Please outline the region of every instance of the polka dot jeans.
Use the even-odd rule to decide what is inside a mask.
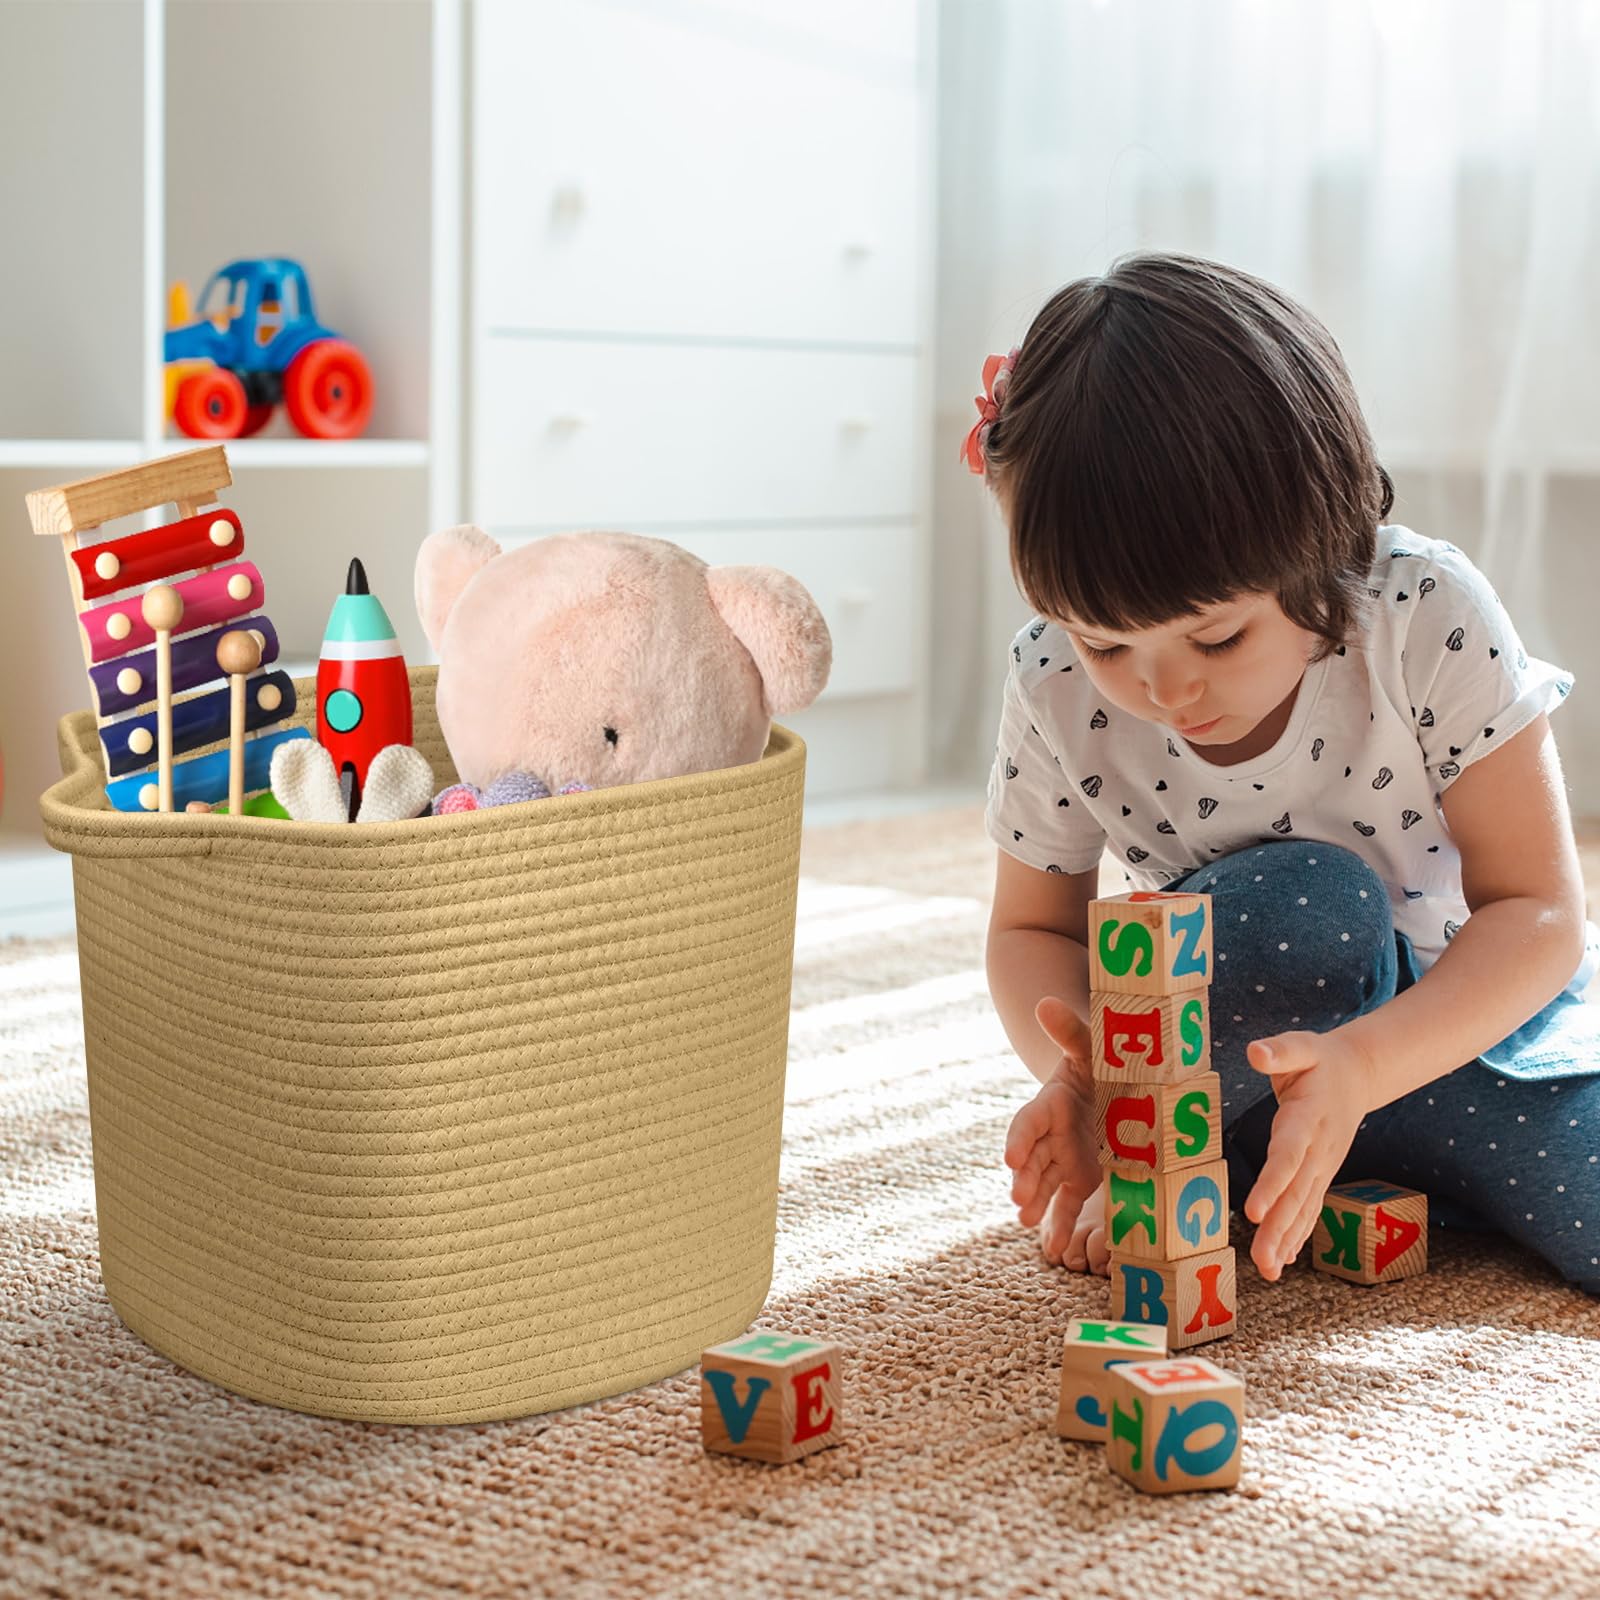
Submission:
[[[1200,867],[1164,887],[1205,892],[1213,897],[1215,963],[1209,995],[1213,1066],[1222,1082],[1224,1131],[1232,1204],[1239,1208],[1264,1163],[1276,1101],[1270,1079],[1249,1067],[1244,1050],[1252,1039],[1299,1028],[1321,1033],[1385,1003],[1419,976],[1408,937],[1394,928],[1386,888],[1362,857],[1338,845],[1284,841],[1245,849]],[[1499,1230],[1536,1253],[1589,1294],[1600,1295],[1600,1071],[1551,1080],[1511,1077],[1478,1059],[1368,1115],[1338,1178],[1377,1177],[1428,1192],[1433,1225],[1450,1229]]]

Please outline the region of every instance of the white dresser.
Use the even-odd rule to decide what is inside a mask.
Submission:
[[[925,769],[931,401],[933,16],[927,0],[637,0],[479,0],[471,7],[469,408],[465,444],[467,514],[506,544],[572,528],[619,528],[671,539],[712,563],[770,563],[798,576],[821,604],[836,643],[832,683],[816,707],[786,720],[807,738],[814,795],[914,784]]]

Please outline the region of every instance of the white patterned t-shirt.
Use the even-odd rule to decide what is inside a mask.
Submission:
[[[1461,863],[1438,801],[1460,772],[1562,702],[1575,681],[1571,672],[1528,655],[1489,581],[1461,550],[1398,525],[1381,526],[1367,590],[1374,600],[1362,638],[1307,666],[1286,728],[1269,751],[1228,767],[1208,763],[1165,724],[1135,717],[1106,702],[1083,668],[1069,637],[1058,624],[1037,617],[1013,639],[986,811],[987,832],[1007,853],[1040,870],[1078,874],[1094,866],[1108,846],[1133,889],[1156,889],[1215,858],[1262,843],[1298,838],[1343,844],[1363,857],[1388,888],[1395,926],[1409,937],[1425,972],[1470,914],[1462,894]],[[1593,927],[1585,960],[1568,987],[1581,994],[1597,968]]]

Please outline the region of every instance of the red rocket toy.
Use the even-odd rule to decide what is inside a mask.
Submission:
[[[413,718],[408,672],[391,622],[379,601],[371,595],[361,560],[350,561],[345,592],[336,599],[323,642],[317,674],[317,740],[330,754],[347,800],[349,817],[354,821],[372,760],[385,746],[412,744]]]

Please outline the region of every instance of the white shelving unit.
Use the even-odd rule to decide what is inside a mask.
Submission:
[[[224,498],[242,514],[289,660],[312,659],[349,556],[360,554],[412,660],[429,659],[410,599],[413,553],[428,530],[461,520],[463,0],[278,0],[272,6],[57,0],[49,5],[0,5],[0,58],[24,63],[0,105],[0,136],[12,152],[0,189],[19,227],[0,310],[0,566],[0,751],[6,770],[0,817],[0,897],[38,840],[37,795],[54,777],[54,722],[88,698],[58,551],[30,534],[25,492],[195,447],[166,420],[162,353],[170,283],[183,278],[197,294],[208,273],[240,256],[288,254],[305,264],[320,319],[360,347],[373,370],[378,403],[365,437],[350,441],[303,440],[280,413],[260,436],[226,444],[235,482]]]

